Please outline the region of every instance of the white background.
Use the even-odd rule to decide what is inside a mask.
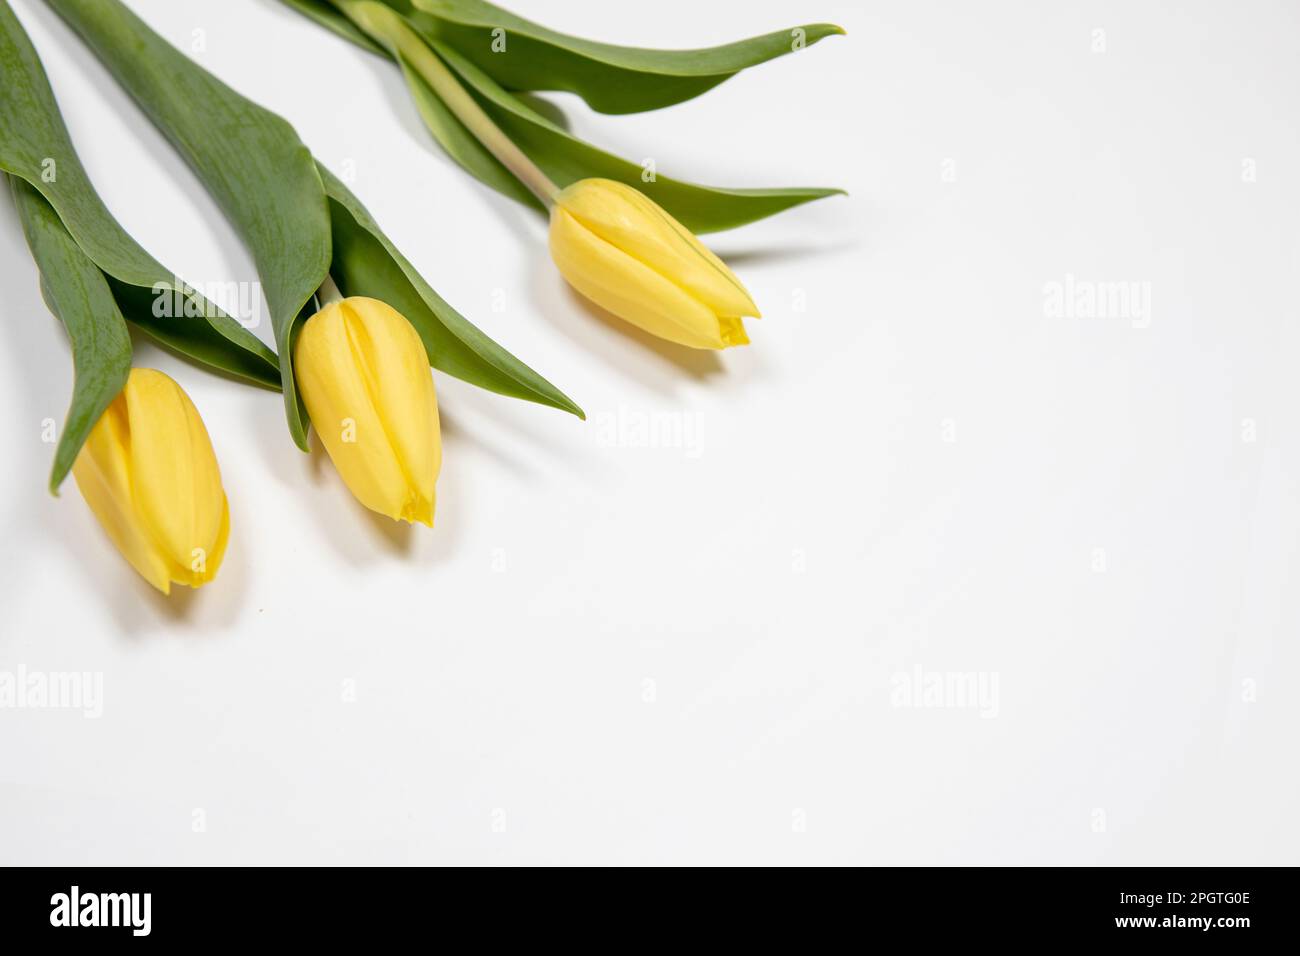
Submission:
[[[1294,3],[1119,3],[533,2],[519,10],[557,29],[638,45],[701,46],[824,18],[850,33],[745,74],[697,100],[653,114],[605,118],[560,95],[579,133],[669,175],[727,185],[839,185],[851,192],[711,239],[764,308],[750,347],[712,355],[664,346],[592,314],[568,291],[548,261],[543,220],[461,174],[426,135],[395,70],[270,0],[129,0],[159,32],[185,49],[237,89],[285,115],[327,166],[355,171],[354,191],[446,299],[585,406],[590,422],[487,394],[438,374],[445,438],[436,530],[397,528],[359,508],[322,455],[304,456],[289,442],[277,394],[232,385],[138,342],[136,362],[173,373],[201,408],[217,449],[233,513],[233,543],[216,583],[163,599],[119,559],[69,480],[60,499],[44,491],[53,447],[40,441],[42,419],[62,420],[72,381],[66,337],[45,309],[10,201],[0,201],[2,279],[0,669],[103,673],[103,718],[66,710],[0,710],[0,860],[16,863],[1300,863],[1296,765],[1300,451],[1298,12]],[[142,245],[194,284],[254,280],[252,261],[198,182],[69,30],[37,0],[13,0],[42,55],[80,153],[105,200]],[[1067,281],[1149,283],[1150,320],[1049,316],[1044,288]],[[975,706],[905,707],[899,694],[917,675],[980,674],[998,693]],[[655,415],[684,429],[670,447],[639,447],[629,425]]]

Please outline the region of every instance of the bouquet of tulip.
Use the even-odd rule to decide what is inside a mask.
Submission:
[[[118,0],[46,0],[78,33],[193,168],[245,240],[254,258],[271,313],[278,354],[155,261],[125,232],[100,200],[76,155],[38,57],[5,0],[0,0],[0,170],[7,174],[45,298],[71,340],[76,382],[49,483],[55,491],[69,473],[119,550],[145,579],[166,593],[173,582],[198,587],[215,577],[230,536],[229,510],[213,447],[198,412],[181,387],[161,372],[133,367],[129,323],[188,360],[258,386],[282,390],[290,437],[305,452],[309,425],[362,505],[396,520],[433,525],[441,446],[432,367],[485,389],[584,416],[574,401],[475,327],[431,288],[343,183],[316,161],[288,122],[237,93],[170,46]],[[550,214],[550,250],[561,273],[582,295],[653,334],[691,347],[719,349],[748,342],[742,319],[760,313],[742,284],[692,233],[736,226],[838,191],[827,189],[722,190],[659,177],[574,138],[530,101],[531,90],[572,90],[602,113],[654,109],[696,96],[743,69],[842,31],[819,24],[712,49],[676,52],[621,48],[563,36],[475,0],[285,0],[352,41],[398,62],[430,130],[453,158],[483,182]]]
[[[675,51],[620,47],[567,36],[527,21],[483,0],[283,0],[356,44],[392,58],[400,67],[426,126],[451,157],[477,178],[506,195],[550,212],[550,249],[558,270],[577,291],[608,311],[654,335],[693,348],[720,349],[749,343],[742,319],[760,312],[738,278],[692,234],[735,227],[841,191],[827,188],[730,189],[701,186],[659,175],[656,170],[612,156],[568,133],[551,104],[545,112],[524,96],[534,91],[563,90],[577,93],[596,111],[628,113],[660,108],[695,97],[743,70],[844,31],[831,24],[811,24],[710,49]]]

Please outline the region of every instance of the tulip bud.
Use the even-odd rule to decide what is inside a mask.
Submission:
[[[73,474],[81,494],[120,552],[151,585],[169,595],[172,581],[196,588],[214,579],[222,561],[229,534],[229,510],[216,459],[206,428],[188,396],[174,380],[158,370],[132,368],[126,386],[98,420],[73,465]]]
[[[673,217],[637,189],[606,179],[583,179],[561,190],[552,209],[549,238],[552,257],[563,276],[575,289],[601,307],[655,335],[690,347],[714,349],[749,343],[741,317],[761,315],[751,297],[729,268]]]
[[[404,317],[384,302],[364,297],[351,297],[327,304],[303,325],[294,349],[296,376],[300,393],[318,435],[347,486],[365,507],[391,518],[433,526],[435,486],[441,463],[439,421],[433,380],[425,347],[417,332]]]

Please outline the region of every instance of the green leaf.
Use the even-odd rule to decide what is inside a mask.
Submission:
[[[74,385],[72,397],[56,449],[49,485],[54,494],[69,472],[81,448],[99,418],[125,386],[131,367],[132,347],[125,322],[102,271],[84,253],[54,209],[37,190],[20,177],[7,176],[26,239],[41,276],[41,290],[47,305],[65,326],[71,343],[74,363]]]
[[[414,20],[430,39],[452,47],[509,90],[575,92],[598,112],[618,114],[658,109],[699,96],[742,70],[799,50],[829,36],[844,34],[843,28],[826,23],[809,24],[715,47],[687,50],[662,50],[620,46],[568,36],[522,18],[484,0],[410,0],[421,13]],[[400,10],[408,4],[399,0],[388,4]]]
[[[384,50],[336,9],[326,0],[283,0],[283,1],[337,34],[376,54],[386,55]]]
[[[477,178],[502,194],[543,211],[545,207],[522,182],[494,157],[490,151],[461,123],[400,52],[397,59],[421,117],[440,145],[455,161]]]
[[[238,94],[169,45],[116,0],[46,0],[72,24],[194,168],[243,235],[258,266],[275,327],[290,432],[300,447],[306,448],[306,413],[294,390],[292,358],[298,324],[314,312],[315,294],[335,261],[351,269],[353,286],[402,310],[409,304],[418,314],[407,316],[419,329],[435,365],[478,386],[582,414],[564,395],[482,334],[440,299],[390,243],[344,186],[318,167],[290,124]],[[342,250],[335,250],[332,230],[338,225]]]
[[[736,189],[698,185],[657,174],[652,182],[643,181],[643,166],[609,154],[576,137],[561,124],[525,100],[526,94],[511,94],[472,58],[441,39],[447,35],[446,24],[414,8],[409,0],[373,0],[397,12],[456,71],[494,121],[561,188],[582,178],[601,177],[624,182],[648,194],[693,232],[704,233],[737,227],[813,200],[843,194],[843,190],[827,188]],[[421,116],[439,144],[469,173],[503,194],[541,210],[541,203],[507,171],[447,109],[440,99],[400,54],[395,54]],[[758,39],[707,51],[634,51],[617,47],[607,48],[628,54],[630,63],[645,54],[673,59],[698,55],[709,70],[734,67],[761,47],[755,44],[746,55],[732,48],[758,43]],[[495,58],[502,54],[489,54],[488,67],[495,72]],[[285,0],[301,10],[305,0]],[[626,77],[608,82],[617,87]],[[373,50],[374,41],[360,44]],[[349,32],[337,31],[356,40]]]
[[[82,37],[196,172],[243,237],[255,260],[270,311],[279,353],[280,379],[291,436],[306,451],[306,412],[296,394],[292,365],[295,324],[327,274],[331,253],[329,212],[311,154],[287,121],[242,96],[179,52],[117,0],[46,0]]]
[[[585,418],[581,409],[560,391],[472,325],[434,291],[389,240],[355,196],[324,167],[318,167],[330,201],[333,222],[334,256],[330,272],[343,294],[365,296],[385,301],[408,319],[421,336],[433,367],[500,394],[553,406]]]
[[[97,194],[77,156],[36,52],[8,4],[0,0],[0,153],[0,169],[27,182],[47,200],[83,253],[109,277],[116,307],[127,318],[166,345],[211,367],[266,385],[278,382],[276,355],[248,330],[189,288],[180,294],[189,307],[177,318],[153,315],[154,293],[167,291],[179,286],[173,272],[158,264],[118,223]]]
[[[656,173],[654,181],[642,181],[643,167],[603,151],[575,137],[523,103],[453,49],[436,42],[430,45],[464,82],[498,126],[561,188],[590,176],[616,180],[637,188],[662,206],[692,232],[705,233],[734,228],[810,201],[844,192],[826,188],[736,189],[696,185]],[[514,193],[500,188],[498,174],[485,172],[482,157],[466,158],[448,150],[468,171],[492,186],[513,197]],[[425,86],[421,96],[434,96]],[[462,128],[460,136],[472,136]]]

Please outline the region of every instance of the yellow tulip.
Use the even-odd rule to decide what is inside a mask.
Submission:
[[[363,505],[390,518],[432,526],[435,502],[435,486],[441,463],[440,431],[435,391],[426,351],[418,333],[402,315],[382,301],[363,297],[351,297],[327,304],[304,324],[293,349],[298,388],[316,431],[347,486]]]
[[[210,438],[196,409],[179,384],[160,371],[132,368],[126,386],[95,424],[72,469],[79,491],[120,552],[151,585],[168,595],[172,582],[198,587],[214,579],[224,556],[230,528],[228,504]]]
[[[562,275],[578,292],[610,312],[659,337],[694,348],[719,349],[749,343],[741,317],[761,315],[751,297],[729,268],[673,217],[637,189],[606,179],[583,179],[560,191],[551,210],[549,239],[552,256]]]

